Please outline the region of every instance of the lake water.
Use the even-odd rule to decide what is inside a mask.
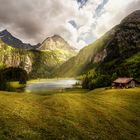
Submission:
[[[74,84],[75,84],[80,81],[73,79],[64,79],[66,80],[60,79],[62,80],[41,80],[35,83],[33,83],[27,84],[26,88],[25,89],[26,92],[35,92],[39,91],[40,93],[40,91],[53,90],[61,89],[72,88]]]

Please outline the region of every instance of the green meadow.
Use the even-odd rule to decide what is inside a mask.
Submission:
[[[63,91],[54,92],[38,93],[20,93],[8,92],[0,91],[0,140],[65,140],[140,140],[140,88],[130,89],[106,89],[102,88],[91,91],[79,89],[71,89]]]

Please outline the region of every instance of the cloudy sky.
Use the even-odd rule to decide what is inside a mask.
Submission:
[[[140,0],[0,0],[0,30],[7,29],[14,35],[19,38],[23,41],[33,44],[41,42],[49,36],[56,34],[61,36],[73,46],[77,47],[79,49],[91,43],[101,36],[110,29],[117,24],[119,24],[122,19],[129,14],[134,11],[140,9]]]

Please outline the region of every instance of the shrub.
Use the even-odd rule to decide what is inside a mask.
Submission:
[[[110,86],[111,84],[111,76],[107,75],[103,75],[99,74],[95,77],[93,76],[94,77],[87,75],[86,76],[83,80],[82,83],[82,87],[85,89],[90,89],[91,90],[97,88]]]
[[[19,84],[26,84],[26,82],[28,79],[28,75],[26,71],[18,67],[11,67],[7,68],[0,70],[0,89],[3,90],[9,90],[10,88],[7,84],[7,82],[14,81],[19,81]]]

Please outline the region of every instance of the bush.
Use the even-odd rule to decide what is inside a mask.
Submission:
[[[86,89],[90,89],[91,90],[97,88],[110,86],[111,84],[111,77],[108,75],[101,75],[99,74],[95,77],[94,77],[87,75],[86,76],[83,80],[82,83],[82,88]]]
[[[26,71],[18,67],[11,67],[7,68],[0,70],[0,89],[3,90],[9,90],[10,88],[7,84],[7,82],[14,81],[19,81],[19,84],[26,84],[26,82],[28,79],[28,75]]]

